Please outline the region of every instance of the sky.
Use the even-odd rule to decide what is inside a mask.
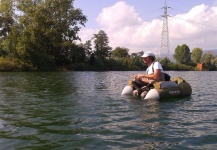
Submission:
[[[87,17],[88,21],[86,22],[85,27],[82,27],[79,33],[79,37],[81,38],[81,42],[84,43],[92,38],[94,34],[97,34],[101,29],[105,32],[109,38],[109,45],[114,49],[117,47],[129,48],[129,53],[135,53],[143,51],[151,51],[156,54],[160,54],[161,48],[161,37],[163,26],[163,19],[165,0],[74,0],[74,7],[81,9],[83,14]],[[170,54],[174,54],[175,48],[179,45],[187,44],[191,51],[195,48],[202,48],[202,50],[210,50],[217,49],[217,0],[167,0],[166,2],[168,9],[168,26],[169,36]]]

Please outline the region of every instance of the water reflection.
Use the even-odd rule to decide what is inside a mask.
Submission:
[[[79,118],[75,117],[79,110],[75,109],[79,106],[78,105],[77,101],[73,101],[74,95],[71,95],[71,93],[76,93],[77,88],[73,87],[74,78],[65,73],[61,74],[51,73],[19,73],[13,74],[9,73],[8,75],[3,75],[4,79],[0,81],[1,83],[1,96],[0,105],[2,113],[0,119],[2,120],[1,123],[0,134],[6,139],[4,146],[6,148],[15,147],[10,143],[13,142],[9,139],[17,139],[17,143],[19,141],[28,140],[30,145],[32,143],[36,147],[41,148],[47,145],[46,143],[49,141],[57,146],[55,139],[53,142],[51,137],[50,141],[46,137],[46,133],[49,137],[49,134],[57,135],[76,134],[83,132],[83,128],[71,126],[79,122]],[[75,116],[70,116],[73,111]]]

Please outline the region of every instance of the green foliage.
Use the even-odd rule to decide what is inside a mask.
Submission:
[[[81,45],[84,49],[86,56],[89,57],[92,53],[92,47],[91,40],[86,41],[83,45],[82,43]]]
[[[110,59],[112,60],[112,64],[111,62],[112,66],[111,64],[112,70],[119,71],[125,71],[129,70],[128,66],[124,65],[123,60],[124,59],[126,58],[122,58],[118,59]]]
[[[197,63],[201,63],[200,62],[203,52],[201,48],[194,48],[192,51],[192,61],[197,64]]]
[[[13,20],[14,15],[13,8],[13,0],[1,0],[0,3],[0,39],[5,39],[10,32],[13,24],[14,22],[14,18]]]
[[[190,62],[191,62],[191,55],[189,47],[185,44],[181,45],[180,47],[180,45],[176,47],[174,57],[174,59],[178,62],[176,63],[187,64]]]
[[[172,70],[183,71],[191,71],[195,69],[194,67],[184,64],[175,64],[175,68]]]
[[[78,34],[77,34],[81,27],[87,21],[86,16],[83,15],[80,9],[75,9],[73,6],[73,0],[45,0],[47,1],[39,0],[22,0],[16,1],[16,5],[13,6],[13,0],[1,0],[0,7],[0,41],[2,46],[0,52],[1,56],[16,58],[24,64],[31,64],[38,69],[46,70],[49,66],[53,71],[53,65],[63,65],[67,61],[72,62],[76,61],[80,61],[83,56],[84,58],[83,52],[80,47],[75,46],[72,42],[79,39]],[[12,16],[15,12],[14,10],[20,12],[16,14],[16,18]],[[41,66],[42,63],[45,68]],[[46,65],[43,63],[48,63]]]
[[[121,58],[128,57],[129,56],[128,51],[129,53],[129,49],[127,48],[121,47],[123,48],[119,47],[116,47],[112,52],[112,57],[115,58]]]
[[[20,71],[21,69],[21,67],[20,69],[16,62],[12,61],[2,57],[0,57],[0,71],[6,71],[4,72],[13,71]]]
[[[175,64],[168,59],[169,58],[166,58],[162,59],[158,59],[158,60],[161,64],[164,70],[173,70],[175,68]]]
[[[16,16],[14,13],[14,8],[13,10],[14,5],[13,4],[13,0],[1,0],[0,5],[0,41],[1,49],[0,56],[7,56],[11,58],[14,58],[16,55],[16,39],[17,31],[16,26],[17,24],[15,18],[16,20]]]
[[[137,57],[141,58],[141,56],[145,53],[143,51],[136,53],[132,53],[131,56],[131,58]]]
[[[97,35],[96,33],[94,36],[94,43],[95,53],[96,57],[104,59],[107,57],[110,57],[111,55],[111,49],[112,49],[109,45],[109,39],[106,33],[102,30],[100,30]]]
[[[213,56],[212,53],[208,52],[204,54],[203,55],[201,59],[201,62],[205,64],[205,68],[208,70],[215,70],[216,67],[215,64],[216,57]]]
[[[130,57],[133,61],[135,68],[134,66],[133,70],[143,70],[147,68],[147,65],[144,63],[143,58],[140,57],[144,54],[142,53],[141,55],[141,52],[139,52],[135,54],[131,54],[131,57]]]
[[[58,66],[64,65],[68,65],[74,63],[82,63],[86,61],[86,57],[85,50],[81,45],[77,45],[68,41],[67,41],[63,43],[62,44],[62,50],[60,54],[59,53],[59,57],[55,57],[55,61]]]
[[[217,57],[213,58],[211,61],[211,65],[213,66],[213,70],[217,70]]]
[[[111,52],[112,48],[109,45],[109,38],[105,32],[101,30],[96,34],[94,34],[92,39],[83,44],[75,44],[79,39],[78,32],[82,26],[84,26],[87,19],[82,13],[81,9],[74,9],[73,4],[74,0],[0,0],[0,71],[40,71],[56,70],[60,68],[72,70],[103,70],[145,70],[147,67],[141,58],[144,52],[143,51],[129,55],[129,48],[117,47]],[[208,70],[217,70],[217,57],[209,53],[202,54],[202,49],[198,48],[193,49],[192,56],[189,48],[185,43],[175,49],[174,57],[177,63],[173,63],[168,59],[159,60],[163,66],[164,70],[193,70],[197,62],[203,62]]]

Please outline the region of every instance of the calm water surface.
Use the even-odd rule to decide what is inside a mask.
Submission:
[[[217,72],[171,72],[167,72],[174,77],[181,76],[192,85],[193,93],[191,97],[160,101],[144,101],[127,96],[121,96],[120,94],[124,86],[126,85],[130,75],[140,73],[138,72],[65,72],[43,73],[0,73],[0,149],[4,150],[19,149],[52,149],[56,150],[69,149],[163,149],[215,149],[217,146],[217,92],[216,88],[217,84]]]

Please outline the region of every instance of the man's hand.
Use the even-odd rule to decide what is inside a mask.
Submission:
[[[139,74],[138,73],[137,78],[144,78],[145,77],[144,74]]]

